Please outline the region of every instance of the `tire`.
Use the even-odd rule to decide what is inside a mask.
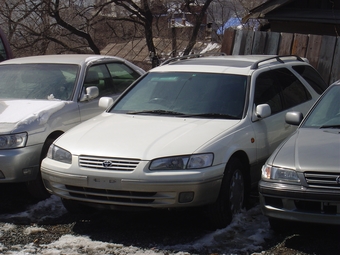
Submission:
[[[63,205],[67,211],[71,214],[82,214],[91,213],[95,211],[95,209],[91,207],[84,205],[73,200],[65,199],[62,198],[61,200]]]
[[[231,158],[226,167],[225,173],[222,182],[219,194],[217,201],[213,204],[208,206],[208,217],[211,223],[213,228],[223,228],[230,224],[233,214],[237,213],[244,207],[245,203],[245,181],[242,163],[240,161],[238,158]]]
[[[30,181],[26,182],[26,184],[28,191],[33,198],[39,201],[44,200],[50,197],[50,194],[46,189],[43,183],[40,170],[41,163],[42,161],[47,155],[48,150],[51,144],[53,143],[54,139],[47,139],[43,147],[40,159],[39,168],[37,175],[35,180]]]
[[[291,227],[292,223],[288,221],[280,219],[268,217],[270,218],[268,218],[270,226],[272,230],[278,233],[284,233],[288,231]]]

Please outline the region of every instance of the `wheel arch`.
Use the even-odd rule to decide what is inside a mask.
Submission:
[[[245,191],[247,196],[250,195],[251,186],[251,182],[250,167],[249,158],[246,152],[240,150],[233,153],[229,159],[226,165],[225,171],[226,171],[228,163],[230,160],[235,158],[240,160],[240,162],[242,165],[242,171],[244,175],[245,181]]]
[[[51,144],[55,140],[65,132],[58,130],[56,131],[54,131],[50,134],[49,134],[45,140],[42,150],[41,149],[40,160],[41,160],[46,156],[48,149]]]

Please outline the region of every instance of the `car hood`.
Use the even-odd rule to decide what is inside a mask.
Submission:
[[[276,151],[278,153],[270,160],[275,160],[271,163],[276,166],[296,169],[299,171],[316,171],[339,172],[340,166],[340,129],[328,129],[306,128],[299,128],[283,145],[283,146]]]
[[[41,124],[45,124],[48,120],[51,115],[62,108],[63,108],[66,102],[58,100],[19,100],[15,99],[11,100],[6,100],[0,99],[0,133],[7,133],[11,132],[20,127],[24,125],[28,125],[33,122],[37,121]]]
[[[106,156],[111,157],[135,158],[148,160],[157,157],[161,157],[175,155],[190,154],[196,152],[203,146],[220,134],[240,122],[239,120],[222,120],[190,118],[167,117],[159,116],[147,116],[120,114],[104,113],[85,122],[70,130],[60,137],[56,144],[76,155]]]

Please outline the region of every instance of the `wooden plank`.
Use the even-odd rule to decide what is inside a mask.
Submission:
[[[234,46],[232,54],[235,55],[242,55],[244,54],[245,36],[246,35],[244,31],[245,30],[237,30],[236,33],[234,42]]]
[[[337,40],[334,55],[331,71],[330,78],[330,82],[328,83],[332,83],[340,79],[340,37],[337,37]]]
[[[262,31],[256,31],[255,34],[253,43],[252,54],[264,54],[264,50],[266,41],[267,33]]]
[[[306,55],[306,57],[309,61],[310,64],[315,68],[316,68],[318,64],[318,60],[320,52],[322,37],[321,35],[310,35],[309,38]]]
[[[301,57],[305,57],[306,55],[307,48],[308,42],[308,35],[304,34],[295,34],[292,46],[292,55],[296,55]]]
[[[291,54],[291,50],[294,37],[295,36],[291,33],[281,33],[281,37],[279,50],[278,54],[281,55],[289,55]]]
[[[330,81],[330,72],[333,59],[334,51],[335,51],[336,37],[328,36],[323,36],[322,39],[318,64],[317,69],[326,82],[327,83],[331,82]]]
[[[225,30],[223,37],[221,48],[221,52],[227,54],[227,55],[231,55],[233,50],[234,44],[235,30],[231,28],[229,28]]]
[[[250,55],[252,53],[252,49],[254,37],[254,31],[250,30],[248,30],[246,36],[244,50],[244,54],[246,55]]]
[[[280,41],[280,33],[276,32],[270,32],[269,34],[268,32],[266,43],[265,50],[265,54],[270,55],[276,55],[278,54],[278,50]]]

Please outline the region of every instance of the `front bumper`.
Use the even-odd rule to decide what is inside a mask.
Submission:
[[[35,145],[16,149],[0,150],[0,183],[10,183],[23,182],[30,181],[35,179],[39,171],[40,157],[42,145]]]
[[[161,171],[157,172],[148,170],[148,162],[140,162],[138,167],[134,171],[130,172],[99,170],[86,170],[78,167],[78,174],[67,168],[67,165],[47,158],[43,162],[41,169],[42,176],[45,186],[49,192],[64,198],[86,203],[104,205],[109,208],[114,209],[120,206],[127,206],[149,208],[172,208],[201,206],[215,202],[218,196],[222,180],[225,165],[221,165],[198,170],[172,172]]]
[[[259,194],[261,209],[264,215],[273,218],[295,221],[315,223],[340,225],[340,189],[331,189],[327,188],[323,189],[315,188],[307,188],[299,185],[281,184],[272,182],[268,182],[261,180],[259,183]]]

